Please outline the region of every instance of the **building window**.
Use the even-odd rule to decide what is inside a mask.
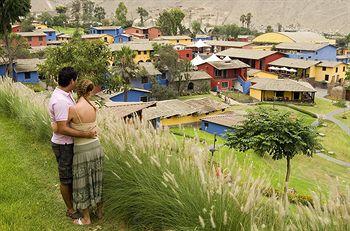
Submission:
[[[108,42],[108,41],[107,37],[104,37],[104,42]]]
[[[208,122],[204,122],[204,128],[206,131],[209,126],[209,123]]]
[[[179,43],[179,40],[177,40],[177,43]]]
[[[139,33],[139,30],[136,30],[136,33]]]
[[[327,68],[326,67],[322,67],[322,71],[326,71]]]
[[[31,78],[30,73],[31,72],[25,72],[25,79],[27,80]]]
[[[226,78],[227,76],[227,70],[223,70],[222,72],[223,74],[223,78]]]
[[[186,54],[186,57],[189,58],[190,56],[190,54]]]
[[[188,85],[187,90],[192,91],[190,90],[194,90],[194,83],[192,82],[191,81]]]
[[[39,41],[43,41],[43,37],[39,37]]]
[[[28,39],[28,41],[32,41],[32,37],[27,37]]]
[[[49,32],[48,35],[51,36],[52,36],[52,32]]]
[[[346,70],[345,65],[343,68],[343,72],[347,71]]]
[[[147,53],[147,51],[142,52],[146,55]]]
[[[217,77],[221,77],[222,73],[222,71],[220,70],[215,69],[215,76]]]
[[[338,67],[336,67],[336,72],[335,70],[336,74],[338,71]]]
[[[329,79],[329,75],[325,75],[325,81],[328,81]]]
[[[138,51],[138,55],[141,55],[141,51]]]
[[[146,96],[142,96],[141,98],[140,96],[140,101],[143,102],[148,102],[148,97]]]
[[[282,91],[277,91],[276,93],[276,97],[280,98],[283,97],[284,97],[284,92]]]
[[[228,82],[222,82],[221,84],[222,88],[228,88]]]
[[[148,77],[142,77],[141,79],[141,83],[144,84],[148,83],[149,81],[148,82]]]

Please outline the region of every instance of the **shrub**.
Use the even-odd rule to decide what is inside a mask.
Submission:
[[[344,100],[340,100],[336,102],[332,105],[334,105],[341,108],[346,108],[347,106],[346,101]]]

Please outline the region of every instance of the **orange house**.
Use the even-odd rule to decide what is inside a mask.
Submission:
[[[139,27],[133,26],[124,30],[124,33],[127,34],[140,34],[144,35],[144,38],[152,40],[161,36],[161,32],[158,27]]]
[[[16,33],[20,36],[27,40],[28,44],[32,47],[41,46],[47,46],[46,35],[45,33],[39,32],[19,32],[21,33]]]
[[[12,25],[12,33],[16,33],[21,32],[21,25]]]

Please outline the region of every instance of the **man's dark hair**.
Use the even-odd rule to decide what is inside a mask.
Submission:
[[[62,68],[58,75],[58,85],[62,87],[66,87],[70,84],[71,80],[76,80],[78,76],[78,73],[73,69],[75,68],[69,67],[66,67]]]

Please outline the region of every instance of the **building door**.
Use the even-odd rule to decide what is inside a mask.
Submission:
[[[300,92],[294,92],[293,96],[293,100],[296,101],[298,101],[300,98]]]

